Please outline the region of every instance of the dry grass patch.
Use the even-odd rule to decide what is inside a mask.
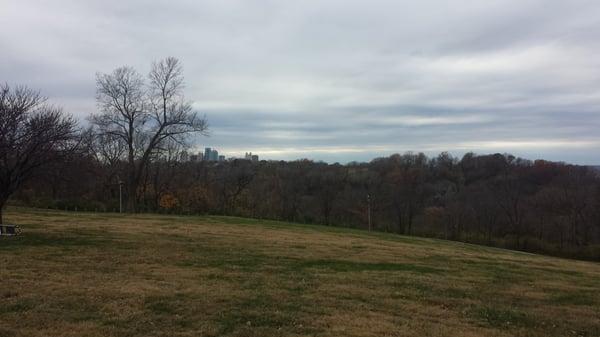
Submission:
[[[0,289],[0,336],[458,336],[600,336],[600,266],[595,263],[567,260],[451,242],[323,227],[225,217],[190,217],[51,212],[27,209],[10,209],[7,220],[21,224],[25,235],[14,238],[0,238],[0,281],[11,286]]]

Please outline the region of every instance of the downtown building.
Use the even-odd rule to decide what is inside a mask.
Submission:
[[[259,160],[259,156],[257,155],[253,155],[252,152],[246,152],[245,155],[245,159],[254,162],[258,162]]]
[[[219,156],[218,151],[215,149],[211,149],[210,147],[206,147],[204,153],[204,158],[202,158],[206,161],[224,161],[225,157],[223,156]]]

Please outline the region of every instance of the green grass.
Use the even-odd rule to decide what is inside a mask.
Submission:
[[[470,312],[470,316],[485,324],[495,328],[504,328],[508,329],[514,327],[533,327],[535,323],[535,320],[519,309],[511,308],[501,308],[489,306],[476,307]]]
[[[568,260],[452,242],[336,228],[230,217],[165,216],[74,213],[12,208],[7,211],[7,221],[19,223],[25,232],[19,237],[0,237],[0,336],[411,336],[600,336],[600,264]]]
[[[374,271],[401,271],[417,273],[440,273],[444,270],[425,266],[421,266],[413,264],[391,263],[373,263],[355,262],[339,260],[306,260],[298,264],[297,268],[300,269],[311,268],[321,270],[325,270],[333,272],[351,272]]]

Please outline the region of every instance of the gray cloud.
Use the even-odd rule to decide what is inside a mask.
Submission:
[[[126,63],[145,73],[153,60],[172,55],[183,60],[189,97],[198,111],[206,114],[212,127],[212,136],[196,140],[199,148],[213,145],[229,156],[251,151],[276,159],[311,158],[332,161],[369,160],[373,157],[411,150],[432,153],[447,150],[458,155],[467,152],[510,152],[528,157],[598,164],[600,152],[600,89],[600,38],[600,5],[595,1],[523,0],[465,1],[312,1],[292,2],[248,0],[228,1],[8,1],[0,1],[0,40],[0,80],[39,88],[56,103],[83,119],[94,110],[95,72],[107,72]]]

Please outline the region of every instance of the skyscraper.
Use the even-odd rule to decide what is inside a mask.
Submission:
[[[202,157],[202,152],[199,153],[200,157],[202,160],[207,161],[219,161],[219,155],[217,150],[210,147],[206,147],[203,155]]]
[[[212,151],[210,147],[206,147],[205,149],[204,156],[204,160],[206,161],[210,161],[211,159],[211,155]]]
[[[253,155],[252,152],[246,152],[245,155],[245,159],[248,160],[255,162],[258,162],[259,158],[258,155]]]

